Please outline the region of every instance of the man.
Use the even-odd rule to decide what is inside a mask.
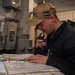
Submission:
[[[39,29],[41,30],[47,34],[47,38],[46,42],[42,40],[39,40],[38,38],[38,49],[36,49],[37,51],[36,50],[36,55],[32,56],[28,58],[29,62],[41,64],[44,64],[53,66],[61,70],[61,72],[62,72],[66,75],[74,75],[75,73],[75,29],[72,28],[74,27],[70,27],[66,21],[61,22],[58,18],[56,14],[56,10],[54,6],[52,4],[48,3],[42,3],[38,5],[37,5],[34,10],[33,13],[33,18],[27,21],[27,24],[30,25],[36,25],[38,28]],[[48,48],[44,49],[45,45]]]

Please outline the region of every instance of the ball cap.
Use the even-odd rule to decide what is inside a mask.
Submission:
[[[51,14],[54,14],[52,15],[56,14],[56,12],[55,8],[52,4],[48,3],[41,3],[37,5],[33,10],[33,18],[30,19],[25,23],[32,26],[38,25],[40,23],[46,18],[50,17]]]

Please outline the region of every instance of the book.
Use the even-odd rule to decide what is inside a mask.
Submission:
[[[3,60],[16,61],[24,61],[29,57],[33,55],[34,54],[2,54]]]

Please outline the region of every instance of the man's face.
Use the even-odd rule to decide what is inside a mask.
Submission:
[[[41,23],[37,25],[38,29],[41,30],[47,34],[50,34],[51,33],[53,29],[52,20],[49,18],[45,19],[41,22]]]

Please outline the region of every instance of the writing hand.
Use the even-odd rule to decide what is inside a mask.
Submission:
[[[49,56],[45,56],[43,55],[38,54],[36,55],[30,56],[27,60],[29,61],[27,62],[33,63],[42,64],[46,64],[48,57]]]

